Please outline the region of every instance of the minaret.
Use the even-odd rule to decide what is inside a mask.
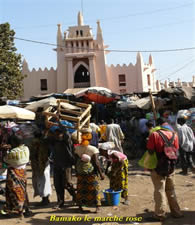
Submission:
[[[79,10],[78,17],[78,26],[83,26],[84,24],[83,20],[83,16],[81,12]]]
[[[108,87],[109,87],[107,75],[106,64],[106,58],[104,49],[105,49],[103,38],[102,31],[100,24],[100,22],[98,19],[97,24],[97,30],[95,43],[96,47],[96,66],[96,71],[97,77],[96,75],[97,82],[97,86]],[[98,76],[98,74],[101,74],[101,76]]]
[[[58,24],[57,35],[57,50],[57,77],[56,88],[56,92],[60,92],[61,93],[65,91],[67,87],[66,88],[67,80],[65,76],[65,66],[64,55],[66,50],[65,50],[64,46],[64,42],[61,30],[61,26],[62,25]]]
[[[142,55],[139,51],[137,54],[137,64],[141,64],[140,65],[143,70],[143,66],[144,64]]]
[[[96,42],[98,45],[103,46],[103,39],[102,30],[100,26],[100,22],[98,19],[97,24],[97,29]]]
[[[23,74],[24,74],[29,71],[28,64],[25,59],[25,57],[22,63],[22,70]]]
[[[149,65],[153,65],[153,58],[151,54],[149,56]]]
[[[57,35],[57,45],[60,45],[58,47],[62,45],[62,35],[61,28],[61,24],[56,25],[58,26]]]
[[[136,67],[137,73],[136,80],[137,78],[136,84],[137,88],[136,86],[136,90],[138,90],[138,92],[143,92],[144,90],[143,91],[144,86],[143,79],[143,74],[144,64],[142,55],[139,51],[137,54],[137,58]]]

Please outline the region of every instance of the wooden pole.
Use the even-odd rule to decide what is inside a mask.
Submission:
[[[151,92],[151,89],[149,89],[149,94],[152,106],[152,109],[155,121],[157,120],[157,116],[155,103]]]

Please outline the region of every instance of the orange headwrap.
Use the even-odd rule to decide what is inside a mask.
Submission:
[[[81,145],[88,146],[89,144],[89,142],[92,138],[92,134],[90,133],[83,133],[81,136],[82,140]]]

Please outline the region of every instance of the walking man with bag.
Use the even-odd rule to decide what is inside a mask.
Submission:
[[[172,217],[179,218],[183,216],[183,215],[178,204],[175,192],[174,183],[174,173],[175,165],[177,157],[177,152],[179,148],[178,138],[177,134],[173,131],[172,127],[161,118],[157,120],[157,125],[161,127],[150,135],[147,144],[147,148],[150,154],[156,153],[158,161],[157,166],[154,170],[151,171],[151,177],[154,187],[154,193],[155,209],[153,218],[147,218],[151,221],[163,221],[166,217],[166,198],[167,198]]]

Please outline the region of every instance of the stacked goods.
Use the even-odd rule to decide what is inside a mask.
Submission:
[[[56,116],[57,118],[58,116],[61,121],[66,121],[66,122],[62,124],[68,129],[78,130],[77,131],[77,139],[79,139],[79,130],[80,130],[84,127],[89,127],[89,126],[91,115],[90,110],[91,112],[91,105],[83,103],[75,102],[63,99],[59,99],[58,101],[57,99],[57,106],[53,112],[49,111],[51,112],[46,111],[43,113],[45,117],[46,125],[50,127],[53,126],[58,126],[58,123],[56,123]]]

